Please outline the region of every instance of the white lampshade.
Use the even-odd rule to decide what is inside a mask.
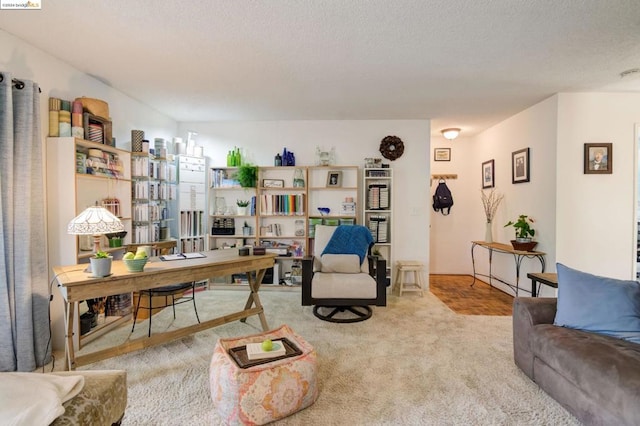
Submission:
[[[460,128],[449,128],[441,130],[442,135],[447,139],[450,140],[457,138],[461,130]]]
[[[79,235],[94,235],[94,252],[100,251],[99,241],[101,235],[108,233],[121,232],[125,230],[124,226],[118,218],[102,206],[93,206],[88,208],[69,222],[67,230],[68,234]]]

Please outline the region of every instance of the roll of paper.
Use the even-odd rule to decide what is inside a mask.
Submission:
[[[59,136],[62,137],[70,137],[71,135],[71,124],[67,122],[60,122],[59,125]]]
[[[57,110],[50,110],[49,113],[49,136],[52,137],[58,137],[59,135],[59,111]]]

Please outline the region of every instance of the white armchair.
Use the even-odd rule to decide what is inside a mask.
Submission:
[[[347,323],[362,321],[371,317],[372,313],[370,305],[386,306],[386,261],[380,257],[372,256],[370,252],[373,241],[369,229],[360,225],[345,225],[338,227],[333,226],[315,225],[314,255],[306,257],[302,262],[302,306],[314,306],[313,311],[315,316],[326,321]],[[342,252],[335,251],[342,247],[346,249]],[[336,245],[336,239],[341,242]],[[333,239],[335,233],[338,238]]]

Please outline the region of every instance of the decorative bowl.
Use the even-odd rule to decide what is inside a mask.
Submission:
[[[142,259],[125,259],[123,260],[129,272],[142,272],[148,260],[148,258],[144,258]]]

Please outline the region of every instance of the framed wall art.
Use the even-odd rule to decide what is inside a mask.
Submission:
[[[495,185],[494,178],[495,180],[494,163],[493,159],[482,163],[482,188],[484,189],[489,188],[493,188]]]
[[[525,148],[512,153],[512,184],[528,182],[530,181],[530,148]]]
[[[451,161],[451,148],[435,148],[434,151],[434,161]]]
[[[329,187],[341,187],[342,183],[342,172],[340,171],[328,171],[327,176],[327,181],[326,186]]]
[[[584,143],[584,174],[612,174],[613,168],[613,164],[612,143]]]
[[[265,188],[284,188],[284,180],[278,179],[263,179],[263,185],[261,185]]]

